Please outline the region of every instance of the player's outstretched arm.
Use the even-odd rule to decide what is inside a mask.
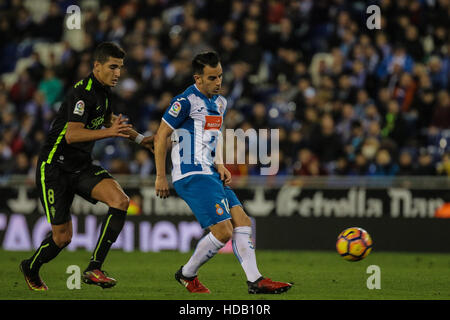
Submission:
[[[120,137],[129,138],[129,134],[126,133],[132,125],[125,123],[126,119],[123,119],[121,114],[118,116],[109,128],[98,130],[92,130],[84,128],[84,123],[80,122],[68,122],[67,129],[65,135],[66,142],[69,144],[81,142],[93,141],[102,139],[110,137]]]
[[[166,167],[167,145],[168,137],[173,133],[173,129],[167,125],[165,121],[161,121],[161,123],[157,132],[154,139],[154,148],[156,171],[156,178],[155,185],[156,195],[162,198],[167,198],[169,195],[169,189],[168,182],[166,176]]]
[[[148,149],[152,152],[154,152],[154,136],[145,136],[139,133],[130,125],[130,127],[124,133],[128,135],[129,140],[133,141],[142,146]],[[119,117],[111,113],[110,120],[105,122],[105,127],[111,127],[114,122]],[[129,121],[125,117],[124,121]]]

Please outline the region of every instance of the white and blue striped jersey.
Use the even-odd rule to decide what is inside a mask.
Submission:
[[[215,95],[210,98],[201,93],[195,85],[191,85],[181,94],[172,99],[170,107],[165,112],[162,119],[175,131],[172,134],[172,148],[171,157],[173,166],[172,173],[172,182],[179,180],[191,175],[198,174],[211,174],[215,173],[214,164],[215,151],[218,139],[221,138],[221,127],[226,110],[227,102],[223,96],[219,95]]]

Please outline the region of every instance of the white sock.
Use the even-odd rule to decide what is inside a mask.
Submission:
[[[193,254],[187,263],[183,266],[182,270],[182,274],[186,277],[192,277],[196,276],[199,268],[205,263],[213,257],[225,244],[220,241],[210,232],[199,241],[195,250]]]
[[[255,251],[251,236],[252,235],[252,231],[251,227],[247,226],[234,228],[232,239],[232,245],[235,256],[237,257],[247,277],[247,281],[253,282],[262,276],[257,267]]]

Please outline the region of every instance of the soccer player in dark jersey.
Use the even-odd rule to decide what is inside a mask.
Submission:
[[[83,274],[83,279],[85,283],[98,285],[105,289],[116,285],[116,280],[108,276],[102,271],[101,267],[111,246],[117,238],[124,224],[129,203],[129,199],[115,179],[101,166],[93,164],[91,154],[95,141],[111,137],[119,137],[128,138],[151,150],[153,137],[146,137],[137,133],[122,115],[114,115],[112,111],[111,90],[118,82],[125,55],[124,51],[114,43],[104,42],[95,49],[93,57],[94,63],[92,72],[89,76],[75,84],[67,94],[53,122],[43,147],[40,152],[36,174],[36,184],[39,191],[40,199],[52,231],[42,242],[40,246],[30,258],[22,261],[20,267],[29,289],[43,291],[49,289],[39,276],[41,266],[55,258],[70,242],[72,237],[72,226],[70,210],[75,193],[93,203],[100,201],[108,205],[109,209],[101,226],[99,238],[91,257],[90,262]]]

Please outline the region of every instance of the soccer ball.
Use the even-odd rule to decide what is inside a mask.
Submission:
[[[352,227],[346,229],[340,233],[337,239],[336,246],[337,251],[345,260],[350,261],[358,261],[363,259],[368,256],[372,249],[373,242],[368,232],[361,228],[357,227]]]

